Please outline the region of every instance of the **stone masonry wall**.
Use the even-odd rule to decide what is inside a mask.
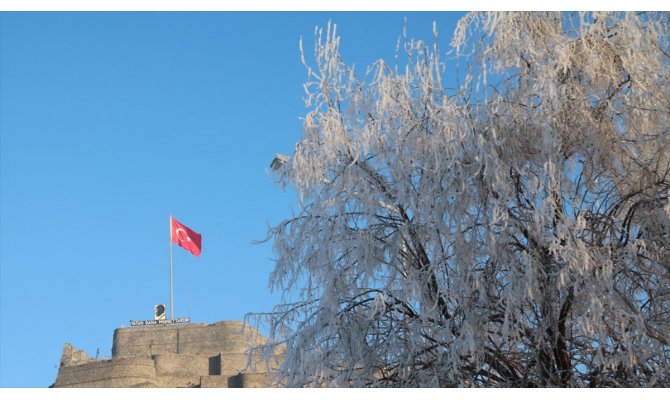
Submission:
[[[210,354],[225,353],[242,354],[246,352],[251,345],[261,345],[265,339],[254,329],[238,321],[222,321],[210,325],[206,324],[173,325],[124,328],[116,329],[114,333],[112,352],[112,358],[119,358],[149,356],[160,354]]]
[[[61,366],[54,387],[86,387],[90,388],[109,387],[132,387],[143,384],[150,383],[155,385],[156,379],[156,373],[153,360],[150,358],[138,358],[134,359],[93,361],[89,363],[72,366]]]
[[[119,328],[114,331],[111,360],[92,360],[82,351],[74,349],[68,342],[65,346],[57,378],[53,387],[270,387],[271,383],[265,361],[256,356],[249,361],[248,352],[250,347],[263,344],[266,339],[255,330],[237,321],[224,321],[211,324],[172,325]],[[278,367],[278,359],[270,365],[270,369]]]

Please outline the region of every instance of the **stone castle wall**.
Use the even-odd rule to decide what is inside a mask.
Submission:
[[[69,344],[65,345],[57,378],[54,387],[272,387],[269,372],[278,365],[279,359],[275,359],[268,365],[256,355],[249,357],[249,347],[261,345],[267,340],[255,330],[237,321],[225,321],[212,324],[173,325],[120,328],[114,331],[111,360],[91,360],[84,351],[77,350]]]
[[[144,356],[151,356],[157,354],[209,354],[224,353],[241,354],[246,352],[251,345],[262,345],[265,340],[258,332],[238,321],[225,321],[212,324],[196,324],[180,325],[150,326],[115,329],[112,350],[112,358],[120,358]]]
[[[157,383],[155,365],[151,358],[144,359],[132,359],[110,360],[93,361],[86,364],[71,366],[60,366],[58,375],[54,387],[86,387],[90,388],[111,387],[124,387],[153,386],[158,387]]]

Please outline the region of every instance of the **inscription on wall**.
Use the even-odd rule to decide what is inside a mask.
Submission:
[[[164,325],[181,324],[185,324],[190,323],[190,317],[184,318],[171,319],[157,320],[131,320],[130,323],[131,326],[153,326]]]

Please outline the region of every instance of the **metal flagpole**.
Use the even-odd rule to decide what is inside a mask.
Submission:
[[[171,215],[169,215],[170,223],[170,311],[170,319],[174,319],[173,293],[173,270],[172,249],[173,245],[172,236],[172,219]]]

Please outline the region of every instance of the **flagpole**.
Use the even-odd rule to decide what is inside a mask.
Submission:
[[[172,219],[171,215],[169,216],[170,222],[170,277],[170,315],[170,319],[174,319],[173,293],[173,261],[172,250],[173,246],[172,237]]]

